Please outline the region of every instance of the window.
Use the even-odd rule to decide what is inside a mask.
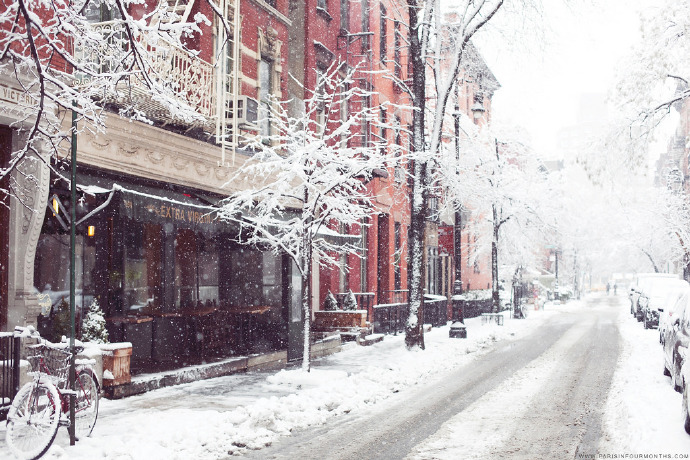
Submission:
[[[361,0],[362,16],[362,32],[366,33],[370,31],[370,23],[369,19],[370,11],[369,0]],[[370,46],[369,37],[365,35],[362,38],[362,50],[369,50]]]
[[[349,287],[348,264],[348,256],[346,252],[339,253],[339,288],[338,286],[339,292],[343,293],[347,291]],[[339,233],[344,234],[349,234],[348,226],[340,223],[339,229]]]
[[[395,120],[394,128],[395,134],[395,157],[401,157],[403,148],[402,143],[402,130],[401,121],[400,117],[396,115]],[[396,163],[394,173],[394,177],[397,182],[403,182],[405,176],[403,168],[399,163]]]
[[[367,232],[367,219],[363,218],[360,226],[361,236],[360,259],[360,292],[367,292],[367,261],[368,251],[367,247],[368,243]]]
[[[315,117],[316,126],[318,134],[324,134],[326,127],[326,115],[323,100],[325,97],[325,80],[327,71],[324,67],[320,66],[316,71],[316,76],[317,80],[316,85],[316,92],[319,99]]]
[[[124,293],[123,309],[125,314],[137,314],[145,307],[161,307],[163,303],[162,279],[163,275],[163,239],[162,226],[155,224],[132,221],[128,220],[125,225],[126,229],[124,233]]]
[[[259,77],[259,122],[261,135],[266,137],[271,135],[271,100],[272,80],[273,62],[263,57],[259,63],[258,75]],[[265,142],[269,141],[267,138]]]
[[[350,109],[349,105],[350,103],[350,99],[346,97],[342,97],[340,101],[340,119],[343,124],[345,124],[349,117]],[[349,132],[345,132],[341,135],[340,148],[347,148],[348,140],[350,136]],[[349,86],[345,86],[342,91],[346,94],[349,90]]]
[[[380,56],[380,60],[382,64],[386,65],[387,57],[387,11],[383,4],[380,4],[380,44],[379,42],[380,50],[379,48]]]
[[[349,11],[350,9],[349,4],[349,0],[340,0],[340,29],[344,31],[349,31]]]
[[[371,143],[371,135],[372,131],[370,118],[367,116],[362,118],[362,127],[361,132],[362,146],[369,147]],[[371,106],[371,96],[367,94],[362,99],[362,109],[366,114]]]
[[[402,44],[400,28],[400,22],[396,20],[394,23],[394,70],[396,78],[402,79],[401,54],[401,48]]]
[[[380,145],[379,149],[381,154],[385,154],[385,150],[387,143],[387,112],[385,108],[381,108],[380,113],[380,140],[379,138]]]

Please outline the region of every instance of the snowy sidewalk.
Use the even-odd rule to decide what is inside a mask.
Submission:
[[[500,339],[516,340],[545,321],[548,316],[579,308],[580,303],[572,302],[565,305],[552,306],[547,304],[545,311],[532,311],[526,320],[514,320],[507,315],[504,326],[492,324],[482,325],[480,318],[467,319],[468,339],[449,339],[448,326],[434,329],[425,335],[426,350],[407,351],[404,346],[404,335],[387,336],[383,342],[365,348],[350,343],[340,353],[316,360],[309,374],[297,369],[227,376],[163,389],[121,400],[102,400],[99,418],[91,438],[79,441],[76,446],[70,447],[66,429],[61,429],[45,459],[189,459],[217,459],[240,454],[247,449],[260,449],[294,430],[324,423],[329,418],[363,410],[423,381],[442,377],[445,372],[478,358]],[[0,442],[0,458],[8,455],[4,442]],[[4,440],[4,425],[0,434]]]
[[[617,369],[612,371],[612,385],[605,412],[604,425],[607,436],[600,445],[600,454],[613,456],[622,454],[655,455],[643,458],[690,458],[690,436],[684,431],[681,407],[682,395],[674,391],[669,377],[663,375],[663,350],[659,340],[659,329],[647,329],[630,314],[629,302],[622,303],[618,321],[619,329],[623,340],[620,360]]]

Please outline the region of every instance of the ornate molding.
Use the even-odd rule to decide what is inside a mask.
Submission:
[[[128,157],[130,158],[138,156],[140,152],[140,147],[136,146],[125,146],[121,144],[118,147],[118,154],[122,156]]]
[[[159,165],[163,163],[165,159],[166,155],[158,151],[156,151],[146,150],[145,158],[147,159],[153,164]]]
[[[173,166],[178,170],[182,170],[186,169],[190,162],[190,160],[182,157],[180,156],[175,156],[177,157],[173,157],[172,162]]]

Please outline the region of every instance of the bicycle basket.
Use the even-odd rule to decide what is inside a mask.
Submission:
[[[44,344],[38,344],[28,348],[28,354],[27,358],[31,365],[32,372],[40,372],[49,376],[54,380],[56,385],[60,387],[64,385],[67,381],[71,355],[68,349],[58,348]]]

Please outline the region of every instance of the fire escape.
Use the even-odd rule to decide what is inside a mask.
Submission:
[[[345,50],[345,63],[348,69],[356,69],[353,78],[356,84],[369,95],[373,90],[373,53],[371,45],[371,38],[375,34],[372,32],[366,32],[350,33],[343,30],[338,37],[337,46],[339,51]],[[359,138],[361,146],[370,146],[372,133],[370,121],[363,121],[360,130]],[[364,109],[369,109],[372,103],[371,96],[367,95],[361,102]]]
[[[246,118],[247,106],[247,101],[239,99],[240,71],[240,61],[239,57],[241,52],[240,31],[240,0],[220,0],[220,8],[230,30],[217,18],[215,55],[217,60],[215,86],[216,141],[221,147],[221,165],[226,164],[226,151],[230,150],[234,162],[235,151],[239,140],[239,133],[238,126],[240,120]],[[234,108],[238,108],[235,115]]]

